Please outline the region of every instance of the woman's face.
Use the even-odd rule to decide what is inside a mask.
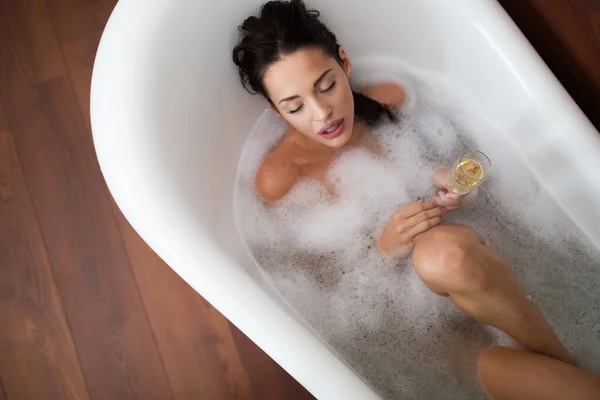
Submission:
[[[316,141],[331,147],[340,147],[346,144],[352,136],[354,117],[354,100],[348,79],[351,74],[351,62],[340,47],[340,56],[343,62],[342,67],[335,59],[319,48],[303,48],[283,57],[266,70],[264,76],[264,85],[277,113],[299,132]]]

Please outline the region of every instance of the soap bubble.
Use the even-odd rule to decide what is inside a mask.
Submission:
[[[236,216],[242,235],[258,264],[285,298],[335,351],[385,399],[478,399],[487,398],[477,380],[475,368],[477,357],[484,348],[496,344],[514,346],[514,342],[504,333],[470,319],[447,298],[435,295],[426,288],[413,269],[410,258],[390,259],[382,257],[376,249],[377,238],[385,222],[396,209],[431,194],[433,168],[448,167],[466,150],[472,148],[484,151],[493,162],[492,176],[479,188],[478,199],[466,208],[448,215],[445,222],[467,224],[475,229],[510,262],[518,279],[547,317],[564,343],[576,356],[582,366],[600,372],[600,261],[600,253],[580,232],[538,183],[502,133],[495,131],[478,116],[467,97],[443,78],[407,67],[401,63],[373,61],[355,64],[354,86],[358,88],[374,82],[395,81],[406,89],[407,103],[397,111],[400,122],[384,124],[368,133],[377,141],[380,153],[357,147],[344,152],[329,170],[327,177],[335,188],[336,196],[331,198],[324,186],[316,181],[302,180],[280,202],[267,206],[257,197],[253,179],[262,160],[288,127],[268,109],[260,118],[249,137],[241,159],[237,183]]]

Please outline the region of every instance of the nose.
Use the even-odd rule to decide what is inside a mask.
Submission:
[[[313,110],[314,114],[313,114],[316,121],[321,122],[325,122],[328,120],[332,113],[332,108],[327,104],[317,100],[316,99],[313,103]]]

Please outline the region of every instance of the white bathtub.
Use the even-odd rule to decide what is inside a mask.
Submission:
[[[248,132],[264,108],[264,101],[243,91],[231,58],[231,50],[238,37],[236,27],[246,17],[257,12],[260,0],[234,0],[121,0],[112,15],[101,40],[93,73],[91,111],[94,142],[105,179],[121,210],[140,235],[179,275],[319,399],[374,399],[379,397],[312,333],[267,283],[245,250],[234,224],[232,202],[237,163]],[[495,0],[377,0],[371,3],[361,0],[307,1],[322,12],[322,19],[330,26],[351,57],[374,55],[400,57],[414,66],[442,73],[460,84],[477,102],[483,117],[515,144],[515,157],[524,157],[530,169],[579,227],[600,248],[600,136]]]

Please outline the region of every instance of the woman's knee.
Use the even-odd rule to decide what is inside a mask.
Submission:
[[[413,253],[413,264],[420,277],[428,286],[438,288],[445,292],[472,290],[483,290],[487,283],[487,278],[485,260],[481,248],[486,243],[478,233],[469,227],[458,225],[443,225],[435,228],[426,233],[416,244]]]

